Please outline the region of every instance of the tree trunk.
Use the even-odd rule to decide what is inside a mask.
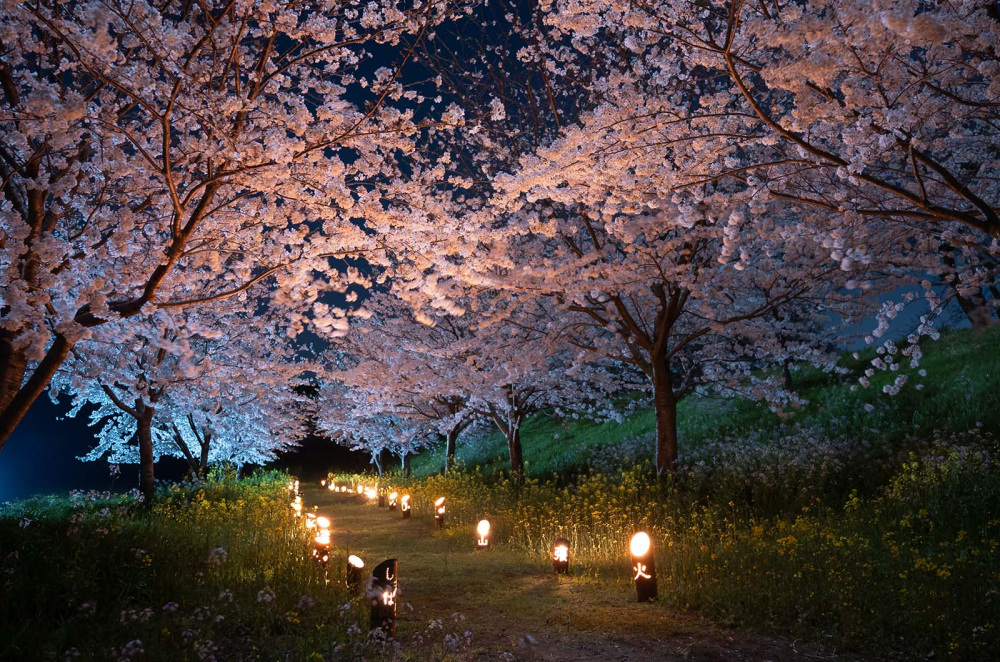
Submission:
[[[444,467],[444,472],[447,473],[454,466],[457,442],[457,439],[459,435],[459,430],[458,425],[448,430],[446,437],[446,453]]]
[[[657,475],[675,471],[678,452],[677,407],[676,397],[673,388],[669,364],[664,360],[653,366],[653,395],[656,423],[656,455],[655,459]]]
[[[782,366],[784,386],[785,390],[792,391],[794,386],[790,367],[792,362],[791,359],[785,359]]]
[[[51,379],[70,351],[72,344],[62,335],[57,335],[42,360],[34,369],[26,382],[21,384],[26,371],[21,364],[23,352],[12,347],[8,338],[4,338],[0,343],[0,359],[5,362],[0,364],[0,373],[2,380],[0,389],[0,450],[16,428],[37,398],[47,387]]]
[[[513,478],[518,479],[523,478],[524,474],[524,468],[523,453],[520,432],[520,420],[518,419],[508,428],[507,437],[510,460],[510,469]]]
[[[411,455],[407,452],[404,451],[401,455],[401,466],[402,472],[405,477],[410,477],[411,473],[411,469],[410,462]]]
[[[141,400],[136,399],[136,410],[140,415],[137,420],[137,436],[139,445],[140,461],[140,491],[146,504],[151,504],[154,496],[154,460],[151,424],[155,411],[155,407],[145,405]]]
[[[980,295],[975,295],[967,297],[959,293],[955,296],[959,305],[969,320],[973,329],[983,329],[993,324],[993,321],[990,310],[984,297]]]
[[[198,474],[201,478],[205,478],[207,475],[211,437],[212,433],[208,430],[204,430],[203,435],[203,439],[201,445],[200,461]]]

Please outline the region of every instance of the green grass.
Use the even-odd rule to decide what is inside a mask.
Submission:
[[[85,660],[128,659],[153,661],[236,659],[247,660],[335,659],[350,657],[333,653],[336,646],[362,640],[346,633],[353,620],[339,609],[349,599],[339,580],[328,584],[325,572],[309,555],[309,540],[303,526],[291,516],[286,475],[271,473],[243,480],[220,478],[202,486],[174,487],[160,492],[152,510],[125,496],[44,497],[15,503],[0,512],[0,660]],[[340,553],[332,561],[339,568],[346,560]]]
[[[907,360],[900,361],[902,373],[908,374],[909,382],[896,396],[883,394],[882,388],[901,373],[884,371],[872,378],[870,388],[851,390],[877,353],[872,349],[861,352],[859,360],[846,353],[839,362],[848,374],[826,373],[808,366],[793,370],[794,380],[806,405],[781,417],[762,404],[738,398],[690,396],[678,405],[681,459],[706,441],[746,436],[748,432],[779,433],[794,426],[810,428],[823,435],[895,444],[910,436],[933,436],[934,432],[960,432],[981,426],[986,430],[1000,433],[1000,327],[979,332],[968,330],[946,331],[938,341],[923,341],[924,355],[917,369],[909,369]],[[574,473],[591,466],[594,455],[621,447],[624,441],[644,440],[640,459],[652,458],[655,422],[652,410],[639,410],[621,422],[557,419],[544,414],[531,417],[521,430],[527,474],[540,477]],[[493,474],[508,467],[505,439],[497,432],[468,434],[459,441],[456,458],[463,467]],[[412,459],[412,470],[417,477],[439,473],[443,463],[443,446],[431,446]],[[918,370],[926,370],[926,377],[920,377]]]

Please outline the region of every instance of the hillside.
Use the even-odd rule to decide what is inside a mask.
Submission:
[[[755,435],[779,435],[803,429],[825,437],[894,444],[907,437],[940,432],[963,432],[975,428],[1000,432],[1000,327],[984,331],[960,330],[944,332],[938,341],[924,341],[920,368],[909,370],[907,361],[901,361],[901,371],[876,374],[869,388],[851,390],[875,354],[874,348],[861,353],[857,359],[846,353],[840,362],[845,374],[825,373],[811,367],[793,368],[793,380],[806,405],[798,410],[776,414],[763,404],[738,398],[691,396],[679,403],[681,460],[709,442]],[[640,410],[625,417],[621,422],[559,419],[544,414],[531,417],[522,430],[527,474],[539,477],[568,473],[613,462],[616,466],[652,458],[654,422],[652,410]],[[491,474],[507,466],[505,441],[501,435],[485,428],[476,433],[467,434],[460,440],[457,454],[459,465]],[[443,461],[443,447],[437,444],[423,451],[411,461],[416,476],[437,474]],[[884,394],[881,387],[892,382],[900,372],[908,376],[908,384],[895,396]]]

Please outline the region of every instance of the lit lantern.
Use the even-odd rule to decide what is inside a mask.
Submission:
[[[357,493],[358,495],[362,495],[364,492],[364,488],[362,485],[358,485],[357,488]]]
[[[568,573],[569,561],[568,562],[569,546],[569,541],[563,538],[556,538],[553,543],[553,556],[552,565],[553,571],[557,574],[564,574]]]
[[[477,524],[476,532],[478,537],[476,543],[476,550],[484,550],[489,548],[491,529],[490,522],[484,519]]]
[[[371,501],[375,501],[377,498],[377,493],[375,487],[366,487],[364,492],[366,497]]]
[[[291,506],[295,517],[301,517],[302,511],[302,504],[300,496],[296,496]]]
[[[316,526],[321,529],[329,529],[331,525],[330,519],[324,516],[316,516]]]
[[[364,563],[362,559],[355,555],[349,555],[346,576],[346,584],[349,590],[352,594],[356,594],[361,586]]]
[[[389,498],[388,509],[391,510],[396,510],[398,501],[398,492],[393,492],[389,494],[388,500]]]
[[[334,491],[334,492],[338,490],[337,486],[333,485],[335,484],[331,482],[329,483],[328,483],[327,487],[329,491]]]
[[[435,511],[434,515],[436,528],[443,529],[444,527],[446,510],[445,503],[445,497],[439,497],[435,502]]]
[[[380,629],[387,638],[395,635],[396,607],[398,559],[389,559],[378,565],[373,571],[371,587],[369,594],[371,602],[370,629]]]
[[[400,507],[402,514],[402,518],[410,518],[411,514],[410,495],[402,495],[400,502]]]
[[[657,584],[653,552],[652,552],[650,536],[644,532],[638,532],[631,538],[630,549],[633,575],[638,601],[644,602],[657,598]]]
[[[316,528],[316,517],[315,513],[306,513],[305,527],[308,529],[312,529]]]
[[[327,481],[324,479],[322,480],[321,481],[321,486],[325,487],[327,485]]]
[[[329,562],[329,557],[331,538],[331,533],[329,528],[320,528],[313,540],[313,556],[320,564],[325,566]]]

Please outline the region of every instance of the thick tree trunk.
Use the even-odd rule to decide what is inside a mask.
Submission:
[[[956,298],[959,305],[969,320],[973,329],[982,329],[992,325],[994,323],[990,310],[984,297],[980,295],[976,295],[969,297],[957,293]]]
[[[507,438],[510,461],[510,470],[513,478],[518,479],[523,478],[524,474],[524,465],[520,431],[520,421],[518,420],[509,427],[507,433]]]
[[[653,374],[653,395],[656,423],[656,470],[658,475],[673,472],[676,468],[678,452],[677,404],[672,382],[669,365],[665,361],[660,365],[654,365]]]
[[[0,384],[0,440],[0,450],[11,435],[35,401],[47,387],[56,371],[68,355],[72,345],[63,335],[57,335],[42,361],[35,367],[27,381],[22,384],[27,363],[22,352],[10,346],[8,338],[0,342],[0,359],[7,363],[0,363],[3,378]],[[24,367],[20,364],[24,359]]]
[[[447,473],[454,466],[457,442],[458,437],[460,432],[458,426],[457,426],[447,431],[446,437],[446,448],[444,468],[444,472]]]
[[[145,405],[141,400],[136,400],[136,410],[140,415],[137,421],[137,434],[140,458],[140,491],[146,504],[151,504],[154,496],[154,459],[151,426],[152,420],[155,413],[155,407]]]

